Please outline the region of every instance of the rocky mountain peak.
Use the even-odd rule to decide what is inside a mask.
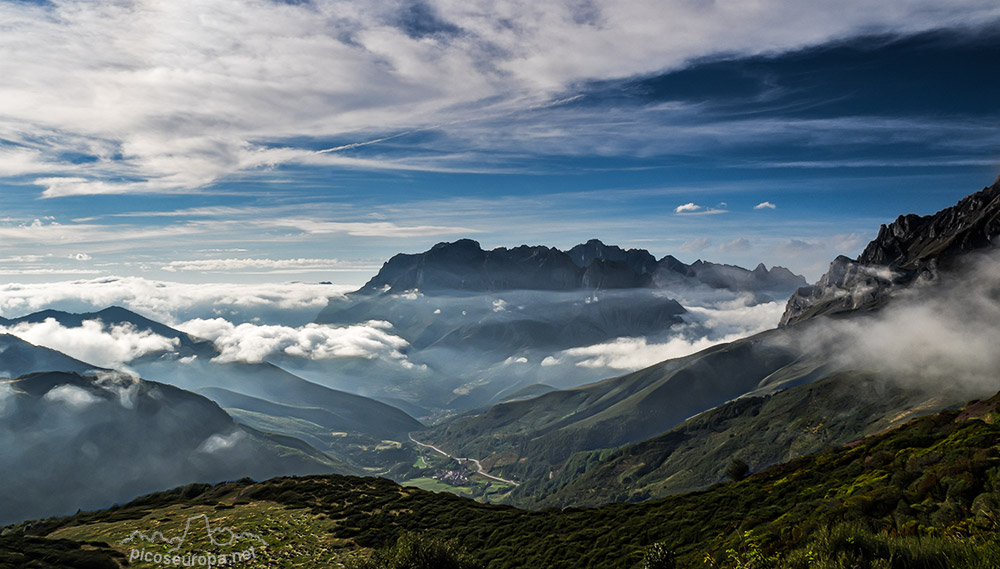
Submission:
[[[555,248],[523,245],[509,249],[501,247],[485,252],[475,240],[463,239],[450,243],[439,243],[424,253],[395,255],[382,268],[359,292],[367,295],[388,290],[396,292],[415,289],[430,293],[438,291],[470,291],[611,289],[684,286],[703,286],[785,294],[806,283],[802,277],[777,267],[769,271],[761,264],[753,271],[734,266],[698,261],[689,266],[669,255],[659,261],[645,249],[626,249],[592,239],[565,252]]]
[[[955,205],[928,216],[902,215],[890,224],[881,226],[877,235],[855,260],[840,255],[832,262],[828,271],[815,285],[801,288],[790,298],[780,324],[784,326],[818,316],[835,314],[848,311],[876,309],[886,303],[893,290],[909,285],[919,277],[936,278],[939,272],[950,270],[959,258],[970,252],[993,247],[995,238],[1000,234],[1000,178],[994,184],[961,200]]]

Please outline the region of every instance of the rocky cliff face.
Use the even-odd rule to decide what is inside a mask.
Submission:
[[[959,258],[970,252],[994,247],[1000,231],[1000,179],[993,185],[963,199],[953,206],[930,216],[902,215],[889,225],[882,225],[877,236],[855,260],[840,255],[831,263],[829,271],[814,285],[800,288],[789,300],[780,325],[785,326],[815,317],[849,311],[872,310],[884,305],[893,291],[911,284],[919,279],[936,279],[940,272],[952,270]]]
[[[476,241],[464,239],[451,243],[440,243],[424,253],[395,255],[359,292],[370,294],[389,289],[395,292],[418,289],[424,292],[449,291],[551,290],[560,291],[582,289],[617,289],[705,285],[715,288],[786,294],[805,284],[805,279],[781,267],[766,269],[762,264],[752,271],[738,267],[701,261],[688,265],[668,255],[658,261],[647,251],[609,246],[594,238],[565,252],[544,246],[501,248],[484,251]]]

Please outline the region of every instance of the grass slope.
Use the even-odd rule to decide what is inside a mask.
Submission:
[[[791,388],[769,396],[740,398],[696,416],[664,434],[635,444],[574,454],[551,478],[536,478],[521,485],[512,496],[511,503],[523,507],[598,505],[614,501],[636,501],[702,489],[727,479],[726,466],[734,459],[742,460],[754,471],[832,446],[843,445],[924,414],[928,414],[965,401],[957,395],[950,397],[941,392],[933,395],[913,386],[904,387],[883,378],[857,372],[844,372],[813,383]]]
[[[688,357],[670,360],[630,374],[571,389],[551,392],[532,399],[499,404],[482,413],[461,416],[426,431],[419,437],[453,454],[487,459],[500,476],[524,481],[546,477],[575,452],[613,447],[636,442],[661,434],[692,416],[772,383],[777,378],[786,385],[811,380],[820,365],[803,362],[793,348],[783,341],[783,331],[771,331],[731,343],[713,347]]]
[[[740,482],[713,486],[710,490],[639,503],[533,511],[483,504],[451,495],[402,487],[384,479],[320,476],[190,486],[153,494],[109,510],[20,524],[5,529],[0,555],[7,555],[36,536],[80,542],[98,540],[125,554],[128,548],[117,541],[136,529],[160,529],[174,536],[186,516],[204,514],[219,523],[261,532],[270,542],[247,567],[337,566],[370,548],[388,546],[406,531],[456,541],[487,568],[525,568],[638,567],[645,553],[657,542],[676,552],[679,567],[872,568],[990,567],[1000,552],[1000,428],[997,411],[998,397],[969,407],[964,412],[952,411],[916,419],[901,427],[843,447],[802,457],[757,473]]]

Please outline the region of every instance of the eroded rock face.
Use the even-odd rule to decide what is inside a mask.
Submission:
[[[463,239],[452,243],[440,243],[424,253],[395,255],[359,292],[372,295],[387,290],[400,291],[418,289],[423,292],[456,291],[480,292],[510,290],[539,290],[562,291],[582,289],[598,290],[680,286],[706,286],[740,291],[765,292],[786,295],[807,281],[782,267],[765,268],[762,264],[752,271],[739,267],[700,261],[687,265],[669,255],[658,261],[648,251],[609,246],[594,238],[565,252],[544,246],[501,248],[485,251],[476,240]]]
[[[963,199],[953,206],[930,216],[902,215],[889,225],[882,225],[877,236],[855,260],[840,255],[831,263],[829,271],[814,285],[801,288],[790,297],[780,324],[784,326],[819,316],[836,314],[847,311],[870,310],[883,306],[895,289],[907,286],[919,279],[935,280],[940,272],[952,269],[959,258],[968,253],[993,247],[1000,232],[1000,179],[992,185]]]

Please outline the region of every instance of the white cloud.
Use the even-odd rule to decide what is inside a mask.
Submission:
[[[545,358],[541,365],[548,366],[570,363],[582,367],[614,370],[633,371],[670,359],[686,356],[718,344],[736,340],[776,327],[785,306],[779,302],[753,304],[753,297],[745,296],[724,297],[720,291],[711,291],[711,298],[692,298],[681,301],[689,311],[685,316],[686,323],[671,330],[668,336],[662,338],[630,337],[617,338],[600,344],[569,349]]]
[[[80,327],[65,327],[53,318],[48,318],[40,323],[23,322],[7,327],[0,327],[0,332],[11,334],[31,343],[53,349],[85,362],[105,368],[124,368],[126,364],[132,360],[149,353],[174,350],[179,343],[177,339],[169,339],[146,330],[141,331],[129,324],[107,326],[99,320],[85,320]]]
[[[208,228],[190,224],[173,225],[161,227],[120,226],[89,223],[61,223],[51,219],[34,219],[29,222],[9,219],[0,224],[0,236],[8,245],[15,244],[62,246],[69,244],[74,245],[85,243],[106,243],[119,244],[147,240],[155,240],[167,237],[176,237],[204,233]]]
[[[674,209],[675,213],[688,213],[700,211],[703,207],[692,202],[687,203],[678,206]]]
[[[776,205],[768,201],[766,201],[758,204],[752,209],[757,210],[770,209],[772,210],[776,209]]]
[[[587,347],[573,348],[563,351],[561,360],[567,358],[576,359],[576,366],[592,368],[605,368],[617,370],[637,370],[670,359],[688,355],[722,342],[738,339],[738,336],[731,339],[724,338],[714,341],[704,338],[691,341],[678,337],[659,343],[647,343],[647,338],[619,338],[612,341]]]
[[[826,3],[793,3],[786,1],[708,3],[653,0],[537,3],[435,0],[426,4],[441,22],[441,33],[421,35],[406,27],[398,2],[322,0],[307,3],[198,1],[110,3],[55,0],[46,4],[0,2],[0,18],[6,25],[0,43],[5,59],[0,137],[17,145],[0,153],[0,177],[36,175],[46,197],[107,193],[196,191],[229,176],[270,169],[277,165],[324,161],[341,168],[448,168],[453,157],[427,159],[419,156],[358,158],[347,152],[408,139],[402,134],[434,128],[462,139],[468,126],[556,107],[575,97],[572,87],[589,80],[613,79],[661,72],[710,55],[777,53],[861,34],[918,32],[945,26],[983,26],[1000,16],[994,1],[958,0],[944,4],[923,0],[873,4],[866,0]],[[553,140],[558,144],[575,138],[538,124],[524,141]],[[331,140],[331,152],[321,154],[295,145],[302,138]],[[63,157],[82,153],[97,160],[79,163]],[[477,149],[490,145],[488,137],[477,139]]]
[[[235,430],[227,434],[217,433],[210,436],[203,441],[199,446],[197,450],[200,452],[213,453],[230,448],[237,444],[245,438],[245,432],[241,430]]]
[[[70,259],[80,261],[85,261],[93,259],[89,254],[83,253],[77,253],[69,256]]]
[[[745,238],[738,238],[731,241],[724,243],[719,246],[719,250],[724,253],[743,252],[750,250],[752,246],[749,240]]]
[[[9,275],[100,275],[103,271],[96,269],[73,269],[49,268],[14,267],[0,267],[0,274]]]
[[[285,228],[308,234],[318,235],[331,234],[343,234],[362,237],[419,237],[479,233],[477,229],[458,226],[423,225],[411,226],[401,226],[395,223],[382,221],[372,222],[347,222],[320,220],[308,218],[278,218],[266,220],[260,220],[249,223],[257,227],[272,228]]]
[[[941,275],[939,279],[900,291],[885,307],[876,312],[851,318],[823,320],[802,329],[794,338],[804,349],[826,354],[843,368],[875,371],[905,383],[933,386],[935,390],[952,389],[969,391],[969,396],[989,396],[997,393],[1000,374],[1000,352],[995,347],[995,340],[1000,334],[1000,304],[997,297],[997,284],[1000,280],[1000,257],[994,251],[990,256],[970,257],[962,271]]]
[[[276,283],[254,284],[214,283],[191,284],[151,280],[135,277],[109,277],[96,279],[30,284],[12,283],[0,285],[0,314],[7,317],[20,316],[46,308],[53,308],[71,312],[87,312],[118,304],[155,320],[170,324],[210,314],[224,315],[231,320],[248,320],[259,317],[269,322],[309,322],[334,297],[340,297],[355,287],[309,283]]]
[[[691,202],[677,206],[674,210],[674,212],[679,215],[715,215],[729,212],[725,209],[726,203],[720,203],[717,207],[709,208]]]
[[[776,243],[770,250],[775,256],[773,262],[795,267],[810,280],[814,281],[829,268],[830,261],[838,255],[845,255],[852,258],[856,257],[873,236],[868,236],[857,233],[848,234],[834,234],[818,238],[794,238]]]
[[[711,337],[729,336],[733,334],[747,336],[776,327],[785,308],[785,303],[781,301],[753,304],[753,298],[745,296],[737,296],[730,299],[719,299],[712,302],[702,302],[696,305],[683,302],[687,310],[686,321],[699,324],[706,330],[711,331]]]
[[[379,267],[362,262],[348,261],[336,259],[318,259],[312,258],[280,259],[228,258],[224,259],[181,260],[168,262],[160,268],[169,272],[186,271],[215,272],[245,272],[249,271],[274,273],[287,272],[326,272],[368,270],[375,270]]]
[[[87,407],[100,401],[100,398],[94,395],[82,388],[74,385],[65,384],[54,387],[43,395],[43,400],[63,403],[71,407],[79,409]]]
[[[12,398],[16,396],[16,392],[11,385],[9,381],[0,380],[0,417],[3,417],[12,409],[16,402]]]
[[[405,340],[391,333],[392,324],[382,321],[373,321],[349,326],[339,327],[311,323],[301,327],[270,325],[258,325],[247,323],[236,325],[222,318],[196,319],[180,324],[178,328],[193,335],[213,341],[220,354],[212,361],[227,362],[241,361],[248,362],[260,362],[272,356],[281,355],[318,360],[341,358],[352,358],[381,359],[398,362],[402,365],[410,364],[401,350],[409,346]]]
[[[678,247],[678,250],[685,252],[699,252],[704,250],[710,246],[712,240],[707,237],[702,237],[687,241],[686,241]]]

